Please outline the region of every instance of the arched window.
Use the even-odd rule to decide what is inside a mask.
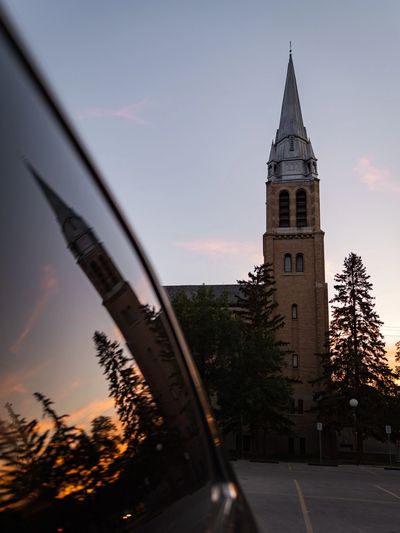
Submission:
[[[307,195],[305,189],[301,189],[296,192],[296,223],[297,227],[302,227],[307,226]]]
[[[289,204],[290,200],[288,191],[285,190],[280,192],[279,197],[279,227],[290,227],[290,209]]]
[[[298,368],[299,366],[299,359],[298,354],[294,354],[296,353],[292,354],[292,367],[294,368]]]
[[[292,259],[290,254],[285,254],[284,259],[284,272],[292,272]]]
[[[291,317],[293,320],[297,319],[298,315],[298,313],[297,304],[292,304],[291,311]]]
[[[303,272],[304,270],[304,263],[303,254],[300,253],[296,255],[296,272]]]

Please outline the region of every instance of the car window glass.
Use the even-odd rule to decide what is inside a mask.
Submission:
[[[125,531],[129,524],[135,524],[135,531],[147,530],[150,519],[152,531],[164,530],[167,521],[171,531],[187,531],[188,514],[194,530],[203,525],[209,504],[211,472],[207,432],[193,394],[193,389],[162,305],[143,265],[85,167],[5,40],[0,37],[1,88],[0,109],[1,196],[0,225],[1,260],[0,267],[1,300],[0,373],[0,530],[10,532]]]

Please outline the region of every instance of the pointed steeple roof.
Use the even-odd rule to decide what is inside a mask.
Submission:
[[[269,159],[267,163],[268,169],[268,181],[310,180],[318,178],[317,165],[317,161],[303,121],[297,86],[292,56],[290,52],[279,127],[277,131],[275,140],[272,144]]]
[[[38,173],[29,161],[25,160],[25,163],[55,214],[69,248],[78,259],[81,256],[83,251],[87,251],[99,242],[93,231],[88,225],[85,220],[63,201],[61,197],[52,189]],[[85,250],[76,246],[77,241],[83,236],[87,236],[85,243]]]
[[[58,196],[55,192],[43,179],[38,173],[35,168],[31,165],[29,161],[25,160],[25,163],[44,195],[54,212],[61,227],[63,227],[66,220],[73,217],[77,217],[76,213]]]
[[[285,87],[279,127],[276,138],[276,143],[288,136],[292,135],[300,137],[307,140],[307,136],[303,122],[299,98],[295,74],[292,56],[292,54],[290,53]]]
[[[269,158],[269,162],[277,160],[276,159],[276,150],[274,141],[272,141],[271,146]]]

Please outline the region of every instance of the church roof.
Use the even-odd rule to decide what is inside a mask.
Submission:
[[[237,298],[240,294],[239,288],[240,286],[236,284],[210,285],[201,285],[171,285],[163,286],[168,295],[172,301],[179,293],[184,292],[189,298],[195,294],[199,288],[203,287],[207,288],[211,288],[215,297],[226,295],[228,304],[233,305],[237,303]]]
[[[293,63],[292,54],[290,54],[283,100],[282,105],[279,128],[277,132],[276,139],[277,143],[284,138],[292,135],[300,137],[307,140],[307,136],[303,121],[301,109]]]

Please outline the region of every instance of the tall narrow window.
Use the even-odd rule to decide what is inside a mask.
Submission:
[[[304,261],[303,254],[300,253],[296,255],[296,272],[303,272],[304,270]]]
[[[299,440],[300,456],[304,457],[306,454],[306,440],[304,437],[300,437]]]
[[[279,197],[279,227],[290,227],[290,205],[289,192],[285,190],[280,192]]]
[[[296,192],[296,223],[297,227],[302,227],[307,226],[307,197],[305,189],[301,189]]]
[[[292,367],[294,368],[298,368],[299,365],[299,361],[298,354],[292,354]]]
[[[299,414],[303,414],[304,410],[303,404],[303,400],[302,399],[298,399],[298,404],[297,413]]]
[[[295,414],[296,411],[295,406],[295,401],[292,397],[290,400],[290,414]]]
[[[298,316],[298,313],[297,304],[292,304],[291,311],[291,318],[294,320],[296,320]]]
[[[292,259],[290,254],[285,254],[284,259],[284,272],[291,272],[292,270]]]

